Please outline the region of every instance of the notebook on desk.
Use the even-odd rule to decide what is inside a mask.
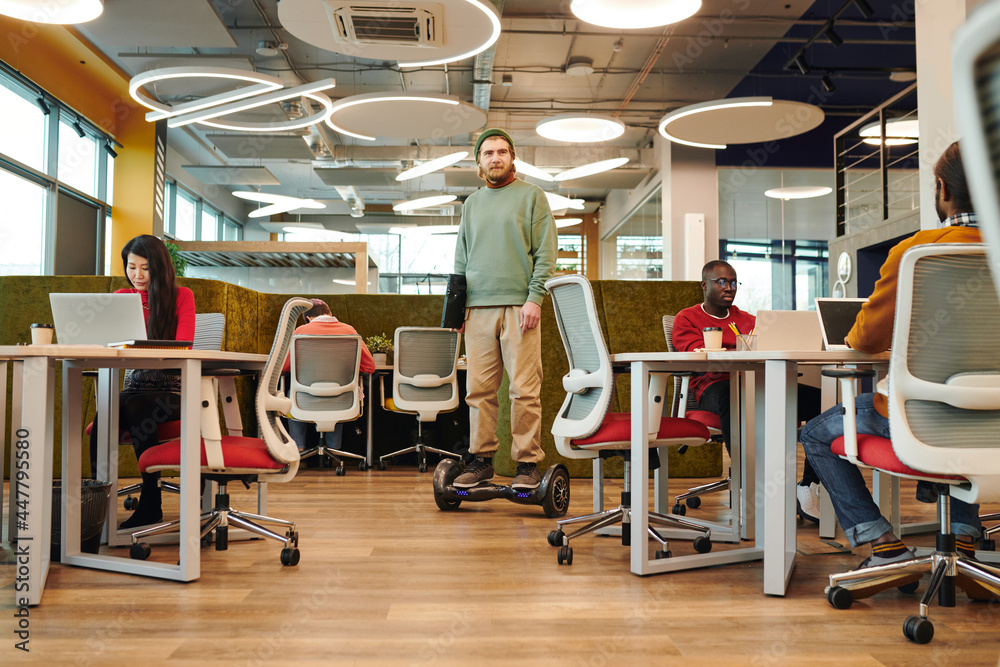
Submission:
[[[141,340],[147,337],[140,295],[135,293],[52,293],[49,295],[57,343],[67,345],[102,345],[125,340]]]
[[[780,350],[821,350],[822,337],[816,315],[813,311],[791,310],[760,310],[756,316],[756,339],[757,350],[765,351]]]
[[[849,349],[844,340],[854,324],[858,314],[867,299],[863,298],[829,298],[817,297],[815,301],[817,308],[817,313],[825,350],[842,350]]]

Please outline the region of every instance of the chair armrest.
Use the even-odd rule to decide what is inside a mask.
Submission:
[[[313,396],[330,397],[335,396],[355,390],[355,385],[341,385],[337,383],[327,382],[319,382],[308,385],[303,385],[293,382],[293,391],[297,393],[299,392],[308,394]]]
[[[856,465],[863,465],[858,458],[858,447],[855,398],[856,394],[856,379],[876,376],[876,371],[869,369],[841,368],[822,369],[821,374],[827,377],[836,378],[839,382],[841,391],[844,439],[844,457]]]
[[[839,379],[847,378],[852,379],[857,379],[876,376],[876,371],[872,369],[867,369],[845,368],[840,367],[838,368],[821,369],[821,374],[824,376]]]
[[[218,419],[217,392],[217,379],[210,377],[202,377],[201,382],[201,395],[200,412],[201,434],[202,442],[205,450],[207,467],[214,470],[221,470],[225,468],[225,464],[221,446],[221,430]]]
[[[440,376],[432,374],[421,374],[408,378],[407,384],[422,388],[432,388],[440,386],[448,382],[448,378],[443,378]]]
[[[578,394],[588,389],[601,387],[603,383],[599,374],[595,373],[591,373],[583,369],[571,369],[568,374],[563,377],[562,382],[564,390],[570,393]]]

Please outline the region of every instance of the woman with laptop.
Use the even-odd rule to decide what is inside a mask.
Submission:
[[[138,293],[141,298],[148,340],[193,340],[195,321],[195,300],[191,289],[177,285],[175,270],[168,249],[159,238],[149,235],[140,235],[130,240],[121,251],[126,276],[131,287],[115,293]],[[120,399],[119,417],[120,429],[129,432],[137,459],[146,449],[159,444],[158,428],[161,424],[180,419],[180,377],[154,369],[128,369],[126,373]],[[129,529],[162,521],[161,494],[159,483],[160,473],[142,473],[142,488],[137,508],[131,517],[122,522],[120,528]],[[91,429],[90,442],[92,470],[96,470],[97,437],[96,428]]]

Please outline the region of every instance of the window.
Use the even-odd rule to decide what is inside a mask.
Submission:
[[[4,88],[4,80],[0,77],[0,152],[39,171],[44,171],[44,159],[46,148],[46,117],[36,103],[19,94],[12,88]]]
[[[64,120],[59,123],[58,173],[57,177],[62,182],[92,197],[98,196],[97,189],[97,145],[95,139],[86,133],[81,137],[74,126]]]
[[[631,212],[617,229],[614,236],[616,253],[615,277],[619,279],[636,280],[661,279],[663,274],[662,202],[661,193],[658,188],[643,202]]]
[[[577,235],[561,234],[558,238],[558,256],[556,264],[556,272],[560,274],[585,274],[585,246],[582,235]]]
[[[804,240],[792,241],[722,240],[720,244],[720,257],[733,266],[741,283],[734,304],[742,310],[753,312],[763,309],[788,310],[814,310],[814,297],[826,295],[828,286],[828,252],[826,242]]]
[[[177,195],[175,199],[173,226],[173,232],[176,239],[181,240],[195,240],[195,213],[196,203],[190,196],[176,188]]]
[[[242,228],[233,221],[227,218],[223,222],[223,241],[235,241],[240,240]]]
[[[43,252],[46,247],[45,225],[48,191],[43,187],[0,169],[0,191],[5,194],[0,199],[0,275],[42,275],[44,266]]]
[[[204,205],[202,206],[201,223],[198,239],[202,241],[214,241],[218,240],[218,230],[219,216],[217,212]]]

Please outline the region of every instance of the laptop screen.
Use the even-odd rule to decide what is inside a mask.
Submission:
[[[113,342],[132,339],[143,339],[147,338],[140,295],[136,293],[49,293],[57,343],[65,345],[81,344],[94,345],[106,345]]]
[[[845,338],[853,326],[860,310],[867,299],[861,298],[815,298],[825,350],[846,349]]]

